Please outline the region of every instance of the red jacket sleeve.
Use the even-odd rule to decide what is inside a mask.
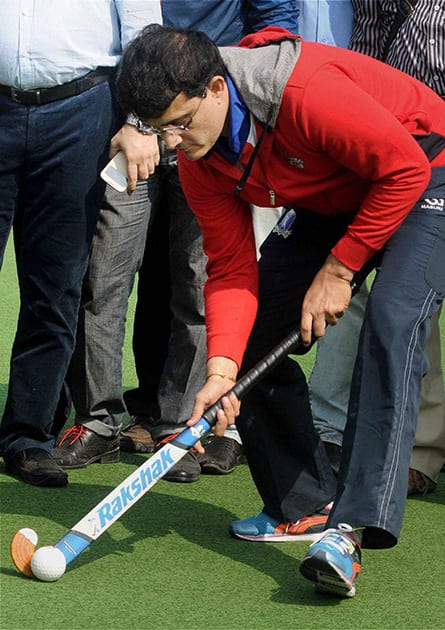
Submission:
[[[205,160],[191,162],[179,153],[178,159],[181,181],[188,203],[198,219],[202,231],[204,248],[208,258],[207,268],[208,278],[205,287],[205,313],[207,332],[208,357],[221,356],[231,358],[240,366],[250,332],[256,315],[258,284],[258,271],[250,205],[242,200],[234,194],[232,185],[228,184],[224,192],[224,183],[219,176],[217,182],[214,171],[206,166]]]

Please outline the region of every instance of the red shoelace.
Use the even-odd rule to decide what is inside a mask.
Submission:
[[[75,424],[70,428],[65,430],[60,441],[59,442],[58,446],[60,446],[67,440],[71,437],[70,445],[74,444],[83,434],[86,430],[83,425],[79,424]]]

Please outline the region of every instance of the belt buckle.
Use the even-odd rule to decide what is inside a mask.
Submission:
[[[17,94],[18,90],[16,88],[12,87],[11,86],[10,91],[11,98],[14,102],[19,103],[20,103],[20,101]]]
[[[18,90],[17,88],[11,87],[10,90],[11,95],[11,99],[15,102],[20,104],[32,104],[27,102],[26,96],[29,95],[35,98],[30,99],[36,102],[31,103],[38,105],[41,103],[41,89],[32,90],[26,91],[28,90]]]

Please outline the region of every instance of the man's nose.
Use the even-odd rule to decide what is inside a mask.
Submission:
[[[164,134],[164,141],[168,149],[174,149],[183,141],[180,135],[181,134],[168,132]]]

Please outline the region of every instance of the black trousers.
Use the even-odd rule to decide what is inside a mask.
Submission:
[[[335,497],[336,481],[330,468],[324,447],[313,424],[305,375],[297,362],[289,357],[274,370],[244,398],[237,424],[253,479],[264,503],[264,512],[278,520],[293,521],[319,510]],[[315,275],[323,264],[330,250],[344,232],[352,216],[325,217],[300,209],[289,211],[262,245],[259,266],[260,277],[258,313],[243,362],[242,372],[246,371],[292,330],[298,325],[304,296]]]

